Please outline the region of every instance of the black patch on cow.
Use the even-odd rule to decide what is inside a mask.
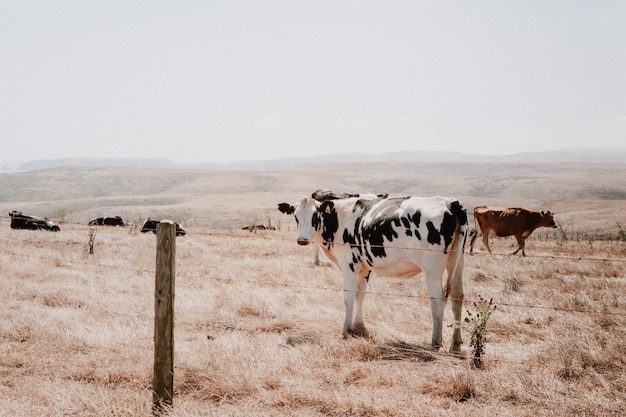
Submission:
[[[397,226],[399,226],[399,221],[396,219],[382,219],[380,220],[363,231],[363,239],[371,244],[371,254],[375,257],[385,257],[386,255],[384,244],[385,237],[390,242],[397,238],[398,234],[394,227],[397,221]]]
[[[312,220],[312,224],[311,224],[314,229],[314,230],[319,231],[322,225],[322,219],[320,213],[318,213],[317,211],[313,213]],[[296,216],[296,220],[298,224],[298,220]]]
[[[419,228],[420,223],[421,219],[421,212],[422,211],[418,210],[411,216],[411,219],[414,224],[416,228]]]
[[[428,231],[427,239],[428,243],[432,244],[433,245],[440,244],[441,242],[441,236],[439,232],[432,222],[430,220],[426,222],[426,224]]]
[[[321,204],[317,212],[321,214],[320,215],[322,220],[322,238],[324,242],[334,242],[335,235],[338,230],[338,218],[334,204],[332,201],[326,201]]]
[[[468,224],[468,219],[466,210],[457,199],[450,204],[450,210],[453,216],[456,218],[460,225],[463,225]]]
[[[295,210],[295,208],[293,205],[286,203],[279,203],[278,206],[278,210],[283,213],[286,214],[293,214]]]
[[[405,222],[396,217],[396,213],[400,206],[407,198],[404,197],[400,198],[393,198],[385,200],[385,204],[381,207],[373,207],[370,211],[369,215],[376,219],[375,223],[363,228],[362,235],[363,240],[370,243],[372,249],[367,254],[367,260],[368,264],[372,265],[373,261],[372,257],[386,257],[386,252],[384,246],[385,237],[390,243],[399,236],[396,228],[399,228]],[[375,204],[375,201],[362,200],[366,203]]]
[[[343,241],[344,242],[350,244],[351,249],[352,248],[360,248],[360,245],[358,245],[356,239],[355,235],[349,233],[348,229],[344,229],[342,237]]]
[[[444,239],[444,253],[447,253],[447,250],[453,239],[455,230],[456,230],[457,222],[456,218],[450,213],[446,211],[441,225],[440,232]]]
[[[352,260],[350,264],[349,263],[349,267],[353,273],[354,271],[355,273],[356,269],[355,266],[360,263],[360,258],[354,253],[352,253]]]

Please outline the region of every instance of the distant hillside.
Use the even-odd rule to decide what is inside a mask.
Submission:
[[[166,158],[156,159],[142,159],[88,158],[64,158],[62,159],[57,159],[37,160],[24,163],[19,165],[18,171],[29,171],[63,167],[96,168],[106,167],[117,168],[141,168],[164,169],[176,169],[178,165]]]
[[[616,163],[621,164],[626,162],[626,150],[606,149],[585,150],[579,149],[563,149],[553,151],[520,153],[508,155],[476,155],[457,152],[439,151],[417,151],[395,152],[378,154],[356,153],[332,154],[310,157],[273,159],[254,161],[241,161],[225,163],[178,164],[166,158],[158,159],[114,159],[92,158],[75,158],[40,160],[24,163],[18,166],[18,171],[29,171],[63,167],[101,168],[105,167],[122,168],[183,169],[223,170],[232,171],[263,171],[288,169],[310,164],[331,163],[345,164],[356,163],[389,162],[460,163]]]
[[[218,229],[239,229],[243,226],[257,223],[293,225],[293,217],[283,216],[276,208],[279,202],[294,202],[317,189],[325,188],[343,192],[361,192],[388,193],[395,196],[414,195],[450,195],[460,199],[468,208],[484,204],[489,205],[549,209],[558,214],[567,230],[574,230],[596,235],[610,233],[626,223],[626,164],[604,163],[450,162],[382,162],[346,163],[330,162],[322,163],[301,163],[299,167],[261,171],[214,169],[155,169],[119,167],[65,167],[0,174],[0,229],[8,225],[8,213],[14,210],[59,221],[76,222],[83,224],[96,217],[120,215],[128,222],[139,224],[147,217],[172,219],[187,226],[206,227]]]

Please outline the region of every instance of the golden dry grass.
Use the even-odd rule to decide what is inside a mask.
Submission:
[[[342,339],[343,306],[340,273],[333,265],[312,266],[310,249],[296,246],[292,230],[247,232],[190,227],[187,236],[177,239],[175,318],[175,395],[172,416],[452,416],[601,416],[626,415],[626,245],[622,242],[564,242],[529,239],[526,258],[505,255],[514,245],[514,239],[493,239],[493,256],[488,256],[479,242],[476,256],[466,256],[465,281],[467,310],[478,297],[493,298],[498,307],[489,324],[483,370],[470,367],[470,347],[464,344],[462,359],[445,353],[451,336],[449,327],[444,335],[444,349],[436,354],[427,349],[431,332],[430,312],[421,276],[406,280],[374,276],[365,303],[365,320],[373,337]],[[0,227],[0,275],[2,279],[0,334],[0,416],[150,416],[153,340],[155,237],[151,234],[139,234],[128,228],[97,228],[93,256],[87,250],[89,227],[66,222],[59,233],[11,230],[5,222]],[[445,322],[451,325],[452,316],[447,308]]]
[[[152,395],[155,235],[138,233],[136,228],[97,228],[93,255],[88,254],[89,219],[105,215],[122,215],[127,222],[139,223],[147,217],[170,218],[187,226],[188,235],[177,240],[175,319],[175,395],[172,416],[570,416],[614,416],[626,414],[626,242],[599,242],[591,239],[617,235],[626,224],[626,165],[576,164],[382,164],[318,165],[278,172],[159,171],[122,169],[61,169],[0,175],[0,303],[0,416],[150,416]],[[570,241],[558,240],[560,232],[538,229],[527,243],[528,258],[507,256],[516,246],[513,238],[490,240],[495,255],[486,255],[481,242],[476,243],[476,256],[466,256],[465,283],[467,310],[480,295],[498,306],[488,326],[483,370],[470,367],[471,347],[464,345],[462,359],[445,354],[452,330],[445,328],[443,352],[430,352],[431,317],[421,276],[405,280],[373,276],[365,305],[365,320],[373,337],[342,340],[343,307],[340,272],[332,265],[312,266],[312,249],[295,245],[293,219],[277,212],[275,203],[295,200],[318,188],[420,195],[455,195],[470,209],[479,203],[553,210]],[[14,209],[64,222],[59,233],[10,230],[6,213]],[[272,222],[280,230],[251,233],[239,230],[241,226]],[[446,324],[452,324],[450,311],[446,311]]]

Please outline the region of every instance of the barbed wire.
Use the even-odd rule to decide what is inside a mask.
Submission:
[[[605,310],[599,311],[587,309],[576,309],[530,304],[514,303],[495,300],[497,304],[505,307],[537,309],[557,311],[572,313],[597,314],[604,314],[622,316],[626,315],[626,313]],[[242,232],[237,233],[233,231],[229,233],[221,232],[203,232],[193,233],[197,235],[235,239],[253,239],[265,241],[292,241],[292,238],[273,236],[269,232],[261,235]],[[341,288],[320,287],[307,285],[298,285],[287,283],[260,283],[255,280],[236,280],[223,278],[209,277],[213,280],[234,283],[241,283],[279,287],[309,289],[338,292],[348,291]],[[563,260],[611,262],[620,263],[626,263],[625,259],[547,255],[532,255],[527,257]],[[140,268],[130,268],[117,264],[102,264],[84,261],[70,260],[62,260],[69,263],[131,271],[135,273],[147,273],[154,274],[155,270]],[[369,296],[380,296],[406,298],[430,299],[431,297],[423,295],[416,295],[366,291]],[[9,255],[27,257],[33,257],[58,262],[58,258],[46,256],[12,252],[3,252]],[[109,229],[126,228],[137,229],[135,225],[118,226],[92,225],[86,225],[79,223],[72,223],[79,226],[85,226],[90,229],[100,227]],[[435,250],[426,248],[408,248],[380,245],[374,245],[374,247],[384,247],[390,249],[415,250]],[[474,254],[480,256],[517,256],[510,254],[481,252]],[[474,303],[479,301],[463,298],[463,303]],[[353,244],[340,242],[334,244],[356,246]],[[444,299],[453,301],[452,297]],[[188,239],[189,235],[184,238]]]
[[[412,251],[436,252],[440,252],[442,249],[432,248],[417,248],[388,245],[361,244],[344,242],[331,242],[323,241],[322,244],[329,243],[338,246],[342,246],[375,248]],[[626,259],[590,257],[584,256],[547,255],[531,255],[524,255],[525,258],[538,258],[564,260],[590,261],[626,263]],[[194,232],[194,235],[198,235],[236,238],[253,238],[265,240],[288,241],[292,241],[294,238],[278,237],[256,236],[250,233],[248,234],[243,233],[235,235],[221,232]],[[511,253],[497,252],[482,252],[475,252],[468,256],[481,256],[494,257],[498,256],[503,257],[519,257],[519,255],[515,255]],[[456,253],[457,251],[449,248],[447,252]],[[468,254],[467,249],[462,252]]]
[[[234,284],[253,284],[257,286],[264,286],[280,288],[305,289],[326,291],[340,293],[351,292],[339,287],[324,287],[309,285],[287,283],[267,282],[261,282],[257,280],[249,279],[239,279],[212,277],[201,277],[197,275],[190,274],[178,273],[179,279],[191,278],[196,279],[207,279],[220,282]],[[495,299],[493,303],[504,307],[547,310],[571,313],[592,314],[599,314],[617,316],[626,316],[626,312],[603,310],[579,309],[507,302]],[[90,266],[95,267],[113,268],[143,274],[154,274],[156,270],[141,268],[130,268],[121,265],[105,264],[73,260],[63,260],[63,262]],[[434,298],[426,295],[391,293],[367,290],[369,291],[365,291],[366,296],[417,299],[430,300]],[[6,255],[27,257],[28,258],[37,258],[55,262],[60,260],[56,257],[10,252],[2,252]],[[468,298],[458,299],[448,297],[440,299],[443,301],[461,301],[465,304],[471,304],[480,302],[477,300]]]
[[[208,232],[196,230],[192,233],[187,234],[192,235],[220,237],[269,240],[272,241],[289,241],[293,238],[271,236],[270,233],[280,232],[276,230],[261,230],[261,232],[266,232],[262,237],[257,233],[246,233],[241,230],[234,230],[231,232]],[[553,254],[527,254],[522,257],[533,259],[535,258],[542,259],[571,260],[576,261],[610,262],[617,263],[626,263],[626,259],[593,257],[587,256],[555,255]],[[434,248],[426,248],[404,247],[389,245],[361,244],[355,243],[322,241],[321,244],[330,244],[339,246],[343,246],[376,248],[398,250],[433,252],[438,252],[442,249]],[[93,228],[117,228],[130,229],[130,231],[139,229],[141,226],[134,224],[127,224],[114,226],[108,225],[90,225],[82,223],[62,221],[58,223]],[[511,253],[499,252],[488,252],[480,251],[469,254],[470,256],[509,257],[516,257],[517,255]],[[447,252],[456,253],[457,251],[449,248]],[[616,240],[611,242],[618,243],[624,241]],[[9,218],[9,216],[0,216],[0,218]],[[463,253],[468,253],[465,248]],[[26,219],[33,219],[27,216]]]

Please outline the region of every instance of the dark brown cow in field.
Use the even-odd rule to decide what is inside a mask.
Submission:
[[[153,220],[149,218],[144,222],[144,223],[141,230],[142,233],[146,233],[152,231],[155,235],[157,231],[157,225],[162,221],[158,220]],[[175,236],[184,236],[186,235],[186,231],[182,226],[175,222],[176,228]]]
[[[117,216],[113,217],[100,217],[90,221],[87,225],[97,225],[118,226],[125,226],[125,224],[123,220],[120,216]]]
[[[544,211],[538,212],[524,208],[506,208],[483,206],[478,206],[474,208],[475,231],[472,235],[470,243],[470,254],[473,254],[473,249],[476,239],[479,235],[483,235],[483,242],[490,254],[491,250],[488,243],[489,235],[492,234],[498,237],[505,237],[513,235],[517,239],[518,247],[512,254],[517,254],[521,249],[523,257],[525,254],[525,241],[536,228],[543,227],[557,228],[551,211]]]

